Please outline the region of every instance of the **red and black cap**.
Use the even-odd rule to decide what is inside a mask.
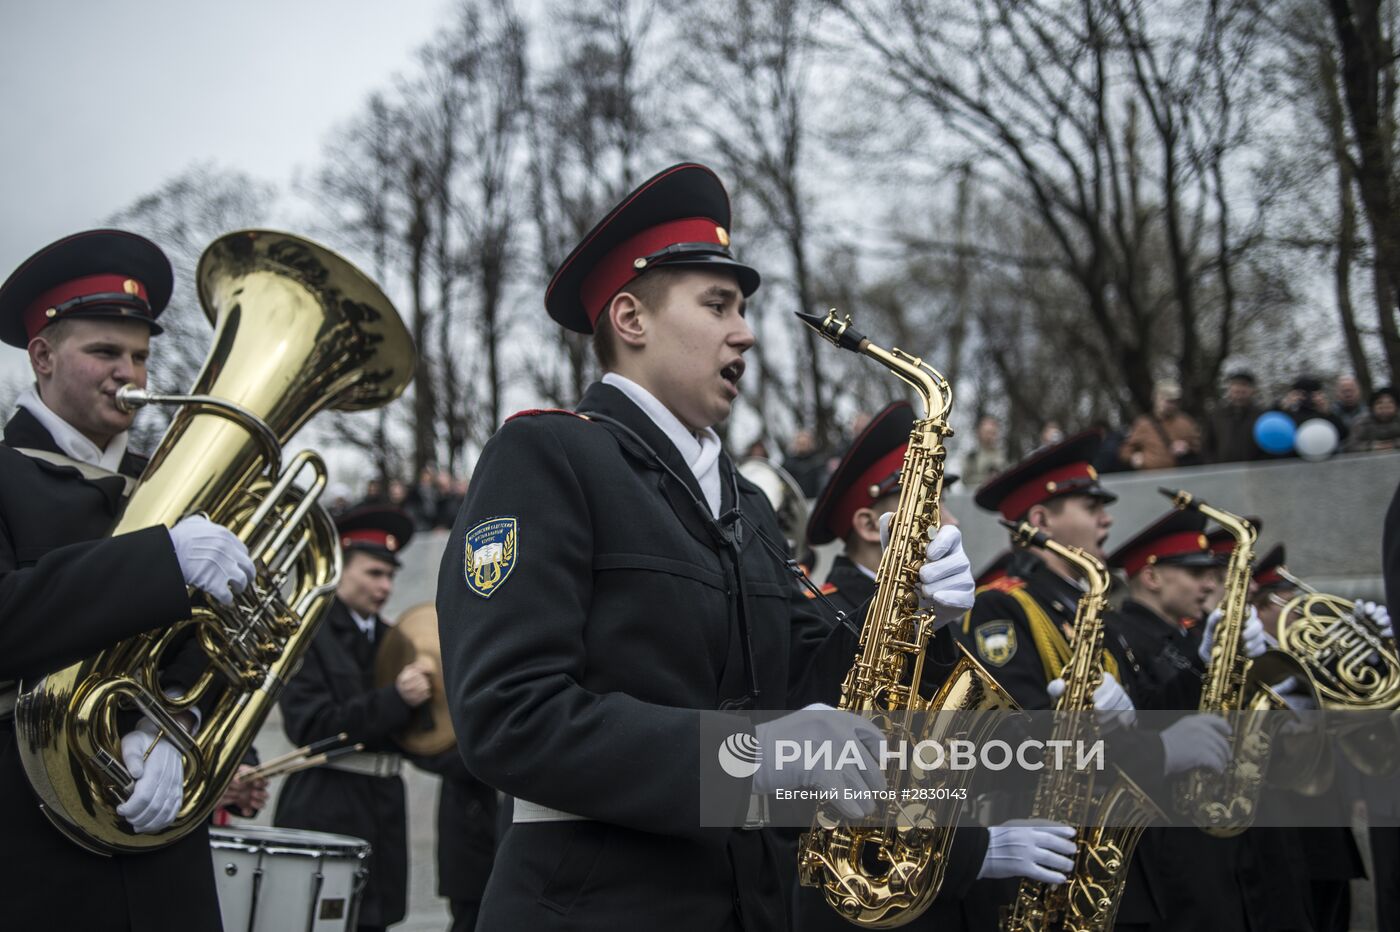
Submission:
[[[1006,520],[1019,521],[1034,506],[1065,495],[1086,494],[1108,503],[1116,502],[1117,496],[1100,484],[1098,474],[1091,462],[1103,441],[1100,432],[1090,430],[1072,436],[1055,445],[1039,448],[1017,464],[990,479],[977,490],[974,500],[980,508],[1001,513]]]
[[[979,589],[992,584],[1010,575],[1010,568],[1014,554],[1013,549],[1007,549],[995,557],[987,564],[980,569],[975,576],[975,586]]]
[[[1217,565],[1218,561],[1205,532],[1206,518],[1198,512],[1172,509],[1121,546],[1108,558],[1108,566],[1122,568],[1131,578],[1147,566],[1209,567]]]
[[[103,318],[140,321],[148,325],[153,335],[163,332],[155,322],[169,300],[174,283],[170,261],[155,244],[141,236],[123,231],[102,229],[70,235],[43,248],[23,262],[0,287],[0,341],[23,349],[45,327],[60,320]]]
[[[1294,583],[1280,575],[1279,569],[1285,569],[1286,552],[1283,544],[1277,544],[1256,562],[1253,573],[1253,581],[1257,588],[1262,591],[1286,588],[1297,588]]]
[[[612,298],[632,280],[652,268],[703,267],[733,271],[745,298],[760,286],[759,273],[736,260],[729,249],[730,203],[722,182],[709,168],[693,163],[680,163],[659,173],[634,190],[585,236],[553,275],[544,298],[549,315],[567,329],[589,334]]]
[[[356,508],[336,519],[337,530],[343,552],[360,551],[399,565],[397,554],[407,545],[413,534],[413,523],[405,513],[396,508],[379,506]]]
[[[836,539],[844,539],[851,529],[856,510],[870,507],[877,501],[900,490],[900,473],[915,417],[910,403],[899,401],[891,404],[876,414],[850,445],[820,493],[808,523],[808,544],[817,546]]]
[[[1218,564],[1225,565],[1228,561],[1235,548],[1235,538],[1229,531],[1223,528],[1218,528],[1207,534],[1208,543],[1212,552],[1215,556]],[[1262,530],[1262,519],[1256,516],[1248,516],[1244,519],[1258,532]]]

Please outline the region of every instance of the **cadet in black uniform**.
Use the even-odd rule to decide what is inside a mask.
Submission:
[[[808,524],[808,543],[815,547],[840,539],[844,546],[819,592],[846,615],[857,617],[875,590],[875,579],[881,556],[880,518],[898,504],[901,468],[916,414],[908,403],[895,402],[874,416],[844,455],[819,495]],[[964,899],[975,880],[1029,877],[1050,882],[1063,879],[1074,855],[1073,830],[1063,826],[1015,825],[988,828],[965,827],[956,834],[940,893],[931,908],[908,928],[938,930],[976,927],[977,915],[964,913]],[[850,929],[814,888],[798,888],[796,903],[798,931]],[[930,696],[957,657],[950,632],[941,630],[931,642],[922,693]],[[848,655],[842,664],[829,664],[841,673],[824,684],[820,700],[834,704],[839,697],[841,679],[854,658]],[[955,517],[941,507],[940,523],[957,526]],[[945,475],[945,492],[958,478]]]
[[[963,621],[959,635],[968,648],[1024,709],[1047,709],[1052,704],[1045,687],[1058,676],[1069,656],[1068,637],[1082,590],[1072,570],[1052,553],[1033,550],[1015,552],[1007,567],[1007,575],[979,590],[973,609]],[[1080,547],[1101,559],[1112,520],[1106,508],[1118,497],[1101,485],[1090,461],[1101,440],[1097,432],[1085,432],[1040,450],[983,485],[976,493],[975,503],[1012,521],[1027,520],[1062,544]],[[1105,656],[1106,681],[1117,674],[1117,662],[1109,651]]]
[[[1338,759],[1329,797],[1344,803],[1334,810],[1334,825],[1302,827],[1295,830],[1309,879],[1308,913],[1317,932],[1343,932],[1350,926],[1350,880],[1365,877],[1365,868],[1352,832],[1346,825],[1350,818],[1350,802],[1364,791],[1364,778],[1343,758]],[[1258,560],[1253,576],[1251,601],[1258,613],[1268,647],[1277,648],[1277,623],[1285,605],[1301,592],[1293,582],[1279,571],[1287,570],[1285,544],[1277,544]],[[1388,612],[1383,605],[1361,600],[1354,603],[1357,615],[1371,617],[1383,638],[1393,639]]]
[[[763,493],[736,473],[712,427],[729,415],[754,337],[742,313],[759,276],[729,253],[729,204],[724,188],[709,169],[687,163],[647,180],[590,232],[556,272],[545,297],[550,317],[575,332],[592,333],[605,378],[589,388],[575,411],[523,412],[508,421],[485,447],[441,565],[438,604],[443,656],[456,734],[469,771],[515,798],[514,822],[498,850],[478,925],[483,929],[780,929],[787,924],[785,895],[769,832],[700,825],[701,769],[719,750],[700,746],[701,720],[707,710],[789,709],[789,695],[801,695],[813,651],[830,636],[844,639],[846,663],[856,650],[855,636],[816,613],[784,566],[782,533]],[[955,527],[932,540],[920,590],[938,616],[949,621],[970,604],[971,578]],[[836,740],[868,737],[868,722],[831,710],[816,717]],[[749,802],[749,780],[721,778],[710,790],[741,820]],[[756,726],[760,747],[779,734],[814,715],[803,712]],[[800,771],[775,772],[762,757],[754,786],[772,788],[776,779],[808,779]]]
[[[1218,567],[1233,547],[1205,535],[1205,517],[1173,509],[1135,535],[1109,558],[1109,565],[1122,570],[1129,580],[1129,596],[1108,621],[1107,633],[1122,650],[1127,678],[1139,708],[1157,710],[1197,709],[1218,612],[1199,622],[1207,605],[1217,602]],[[1151,828],[1144,836],[1139,849],[1151,870],[1145,884],[1163,914],[1155,928],[1177,930],[1201,928],[1309,930],[1304,857],[1294,828],[1255,828],[1233,838],[1214,838],[1192,828]],[[1197,765],[1220,770],[1229,756],[1228,729],[1216,716],[1194,715],[1182,719],[1163,733],[1167,773],[1178,773]],[[1256,657],[1265,647],[1264,631],[1256,615],[1246,623],[1242,644],[1246,653]]]
[[[290,775],[277,798],[275,825],[349,835],[369,841],[373,848],[359,915],[360,930],[380,929],[405,917],[408,867],[406,809],[400,756],[390,736],[408,724],[413,709],[427,701],[432,691],[427,669],[413,663],[404,669],[392,685],[374,686],[375,653],[386,628],[378,613],[392,591],[399,553],[413,533],[412,521],[397,509],[367,506],[336,520],[345,559],[336,599],[318,631],[297,675],[288,684],[279,701],[287,734],[295,745],[305,745],[345,732],[350,744],[365,744],[364,751],[337,758],[324,765]]]
[[[200,827],[170,846],[146,853],[108,857],[92,854],[61,834],[43,814],[21,766],[12,716],[18,687],[131,636],[189,618],[191,585],[225,601],[252,581],[253,565],[237,537],[200,516],[111,538],[108,534],[146,460],[126,449],[131,414],[115,407],[114,392],[125,383],[144,388],[149,344],[173,285],[169,262],[155,245],[134,234],[100,229],[67,237],[34,254],[0,288],[0,340],[28,351],[36,383],[22,394],[0,447],[0,815],[6,841],[0,848],[0,895],[6,928],[109,930],[219,929],[220,924],[207,831]],[[157,832],[169,825],[182,801],[183,760],[167,739],[152,743],[155,725],[142,719],[122,738],[123,761],[137,782],[132,796],[116,810],[139,832]]]

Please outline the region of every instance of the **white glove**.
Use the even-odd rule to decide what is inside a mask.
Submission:
[[[986,856],[977,879],[1000,879],[1020,877],[1051,884],[1065,883],[1074,865],[1073,859],[1076,852],[1075,828],[1060,824],[1017,820],[989,828],[990,838]]]
[[[1202,767],[1218,772],[1225,770],[1231,755],[1231,726],[1222,718],[1208,713],[1185,716],[1162,731],[1160,735],[1164,750],[1164,775],[1171,775]]]
[[[919,570],[919,608],[932,611],[936,629],[961,618],[973,605],[975,583],[970,564],[961,546],[961,532],[956,526],[946,525],[939,529],[926,547],[926,561]],[[879,518],[882,549],[888,544],[888,527],[893,515],[887,512]]]
[[[1356,616],[1369,618],[1373,626],[1378,629],[1380,636],[1385,639],[1393,639],[1394,634],[1388,610],[1383,604],[1363,600],[1355,603],[1354,609]]]
[[[127,819],[136,833],[156,833],[169,826],[179,811],[183,798],[183,757],[173,744],[163,737],[150,748],[158,729],[149,719],[143,719],[135,730],[122,737],[121,744],[123,763],[136,783],[130,797],[116,808],[116,813]]]
[[[755,733],[761,752],[760,767],[753,778],[754,793],[767,794],[780,789],[811,788],[836,791],[837,797],[831,802],[847,817],[853,819],[869,815],[875,811],[877,799],[865,796],[866,791],[883,791],[887,787],[879,762],[884,735],[867,719],[820,703],[814,703],[785,716],[756,726]],[[852,762],[841,768],[805,768],[801,759],[784,758],[779,767],[780,742],[795,742],[798,748],[820,747],[822,742],[831,742],[833,762],[840,760],[849,741],[855,741],[864,766],[863,770]],[[857,798],[843,799],[845,789],[853,790]]]
[[[1272,690],[1282,699],[1291,711],[1314,711],[1318,708],[1313,696],[1299,681],[1296,676],[1289,676],[1283,680],[1271,686]]]
[[[1135,705],[1111,672],[1105,671],[1103,675],[1103,681],[1094,691],[1093,700],[1097,724],[1105,731],[1110,731],[1120,725],[1131,726],[1136,722]],[[1047,695],[1056,702],[1065,690],[1065,681],[1061,678],[1056,678],[1047,685]]]
[[[241,592],[255,579],[255,568],[245,544],[229,530],[200,515],[191,515],[181,520],[169,531],[182,574],[187,584],[203,591],[222,604],[229,605],[232,601],[231,592]]]
[[[1247,657],[1254,658],[1264,653],[1268,646],[1263,626],[1256,609],[1250,605],[1248,616],[1242,632],[1242,646]],[[1199,654],[1203,662],[1209,663],[1215,629],[1222,616],[1221,610],[1217,607],[1207,618],[1202,642],[1199,649]]]

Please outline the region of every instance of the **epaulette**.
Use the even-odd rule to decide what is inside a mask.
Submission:
[[[836,593],[838,589],[836,585],[830,582],[826,582],[821,585],[819,590],[821,595],[826,596]],[[805,589],[805,594],[808,599],[815,599],[818,593],[810,589]]]
[[[559,414],[570,415],[577,418],[585,420],[590,420],[587,416],[572,410],[559,408],[536,408],[522,410],[506,418],[503,423],[507,423],[518,418],[522,417],[552,414]]]
[[[978,592],[988,591],[1011,592],[1024,588],[1026,584],[1025,580],[1019,577],[1010,576],[1006,576],[995,580],[975,590]]]

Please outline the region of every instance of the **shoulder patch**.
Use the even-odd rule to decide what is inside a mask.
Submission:
[[[466,532],[464,544],[464,579],[469,589],[484,598],[490,598],[505,582],[516,565],[519,551],[519,531],[517,519],[512,516],[487,519]]]
[[[568,409],[556,408],[538,408],[522,410],[507,417],[503,423],[507,423],[518,418],[552,414],[568,415],[585,420],[590,420],[587,416]]]
[[[837,586],[829,582],[824,582],[820,587],[820,595],[830,595],[836,593],[838,590]],[[810,589],[804,589],[804,593],[808,599],[816,599],[817,593]]]
[[[1004,666],[1015,654],[1018,646],[1014,624],[1008,619],[981,623],[974,631],[975,646],[980,658],[997,667]]]
[[[1024,588],[1026,584],[1025,580],[1019,577],[1010,576],[1006,576],[997,579],[977,589],[978,592],[991,590],[992,591],[1009,592]]]

